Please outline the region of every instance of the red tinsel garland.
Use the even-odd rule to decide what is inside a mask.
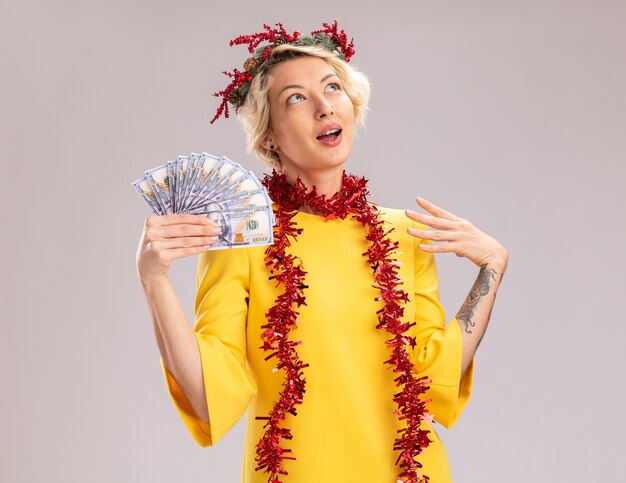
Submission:
[[[397,477],[397,483],[428,483],[429,478],[417,471],[423,466],[415,459],[429,444],[428,431],[420,428],[421,420],[432,418],[424,406],[431,400],[421,400],[420,396],[428,390],[430,381],[426,376],[418,378],[413,377],[414,369],[405,345],[415,346],[415,338],[404,335],[416,322],[400,322],[409,295],[399,287],[403,283],[398,276],[398,264],[392,257],[399,244],[388,237],[393,228],[385,232],[378,209],[368,201],[367,179],[343,174],[341,191],[328,198],[324,195],[318,195],[315,188],[309,192],[299,178],[294,185],[289,184],[285,176],[275,171],[270,175],[265,175],[263,182],[276,206],[275,213],[277,223],[274,229],[275,243],[266,250],[265,264],[269,267],[270,279],[275,279],[284,289],[266,315],[267,323],[262,328],[263,350],[272,352],[264,360],[278,356],[279,362],[275,370],[284,369],[286,373],[282,393],[268,416],[256,417],[257,420],[267,420],[265,433],[257,445],[256,471],[263,469],[270,475],[267,483],[280,483],[279,476],[289,474],[281,465],[283,459],[297,459],[284,454],[292,450],[280,447],[280,438],[292,440],[291,429],[279,425],[288,412],[296,417],[295,405],[302,403],[306,383],[301,370],[307,367],[299,358],[295,347],[303,341],[288,341],[288,333],[298,322],[298,307],[307,304],[304,293],[306,273],[298,257],[288,254],[286,250],[302,231],[292,220],[301,206],[306,205],[328,219],[345,219],[349,214],[369,229],[366,238],[370,243],[368,250],[363,254],[374,273],[374,287],[380,290],[380,296],[374,300],[384,302],[384,306],[376,312],[379,322],[376,328],[387,330],[393,337],[385,342],[391,350],[391,357],[383,363],[390,364],[399,375],[394,379],[396,386],[403,388],[393,396],[399,409],[393,411],[407,426],[397,431],[402,435],[395,439],[393,450],[400,452],[395,464],[402,469]]]

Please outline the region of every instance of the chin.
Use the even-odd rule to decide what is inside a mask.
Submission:
[[[347,160],[349,156],[349,152],[348,154],[339,155],[339,154],[335,155],[331,155],[327,157],[321,158],[318,163],[318,166],[321,168],[333,169],[343,165]]]
[[[333,166],[345,163],[350,156],[352,151],[351,146],[344,143],[334,148],[321,153],[320,158]]]

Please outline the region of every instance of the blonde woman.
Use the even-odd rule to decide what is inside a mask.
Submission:
[[[287,32],[281,24],[233,40],[235,44],[248,44],[251,55],[242,69],[229,73],[232,82],[218,94],[223,100],[213,121],[234,105],[246,133],[248,149],[273,168],[263,181],[272,200],[277,223],[274,246],[211,251],[206,248],[218,241],[218,229],[207,217],[190,215],[148,216],[137,253],[137,268],[153,321],[167,388],[185,426],[199,446],[214,446],[246,412],[246,429],[241,482],[337,483],[342,482],[452,482],[446,451],[436,432],[437,423],[451,428],[470,398],[475,352],[484,335],[509,255],[502,245],[469,222],[423,199],[417,201],[429,214],[378,207],[369,198],[366,179],[346,174],[343,166],[350,155],[356,127],[362,124],[369,104],[368,78],[348,64],[355,50],[336,22],[308,35]],[[455,317],[447,325],[440,301],[435,253],[454,253],[478,265],[479,275]],[[167,274],[172,260],[199,253],[194,327],[188,322]]]

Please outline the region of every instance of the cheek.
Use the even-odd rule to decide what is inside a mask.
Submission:
[[[290,126],[291,122],[289,118],[289,114],[279,108],[275,108],[270,110],[270,130],[273,136],[276,138],[275,141],[279,141],[279,139],[284,139],[289,136]]]
[[[276,122],[272,122],[272,128],[271,130],[273,138],[274,143],[282,147],[286,146],[290,141],[290,131],[288,128],[288,124],[284,122],[284,118],[280,121]]]
[[[349,104],[353,104],[352,103],[350,98],[345,91],[341,91],[340,93],[340,97],[343,103],[344,102]]]
[[[279,131],[278,129],[280,139],[282,139],[283,146],[294,145],[299,145],[310,138],[310,131],[306,129],[307,125],[304,121],[296,118],[291,118],[281,124]]]
[[[349,118],[353,118],[355,117],[355,113],[354,111],[355,109],[350,98],[344,93],[341,97],[339,105],[340,104],[341,105],[344,116]]]

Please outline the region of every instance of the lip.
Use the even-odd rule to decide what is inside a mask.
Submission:
[[[322,128],[318,133],[316,137],[316,139],[325,132],[329,130],[337,129],[341,130],[342,128],[339,124],[335,123],[330,123]],[[342,136],[340,134],[338,137]]]
[[[322,144],[329,147],[333,147],[339,145],[342,141],[343,130],[336,136],[331,136],[326,138],[318,139],[317,141]]]

